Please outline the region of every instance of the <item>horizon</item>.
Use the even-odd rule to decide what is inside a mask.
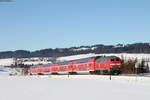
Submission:
[[[108,45],[125,44],[142,43],[146,43],[150,42],[149,40],[150,32],[149,25],[150,27],[150,5],[149,7],[150,1],[148,0],[128,0],[124,1],[116,0],[74,0],[55,0],[57,1],[49,0],[44,1],[30,0],[13,0],[13,2],[0,2],[0,10],[1,14],[0,25],[1,29],[0,30],[0,52],[6,51],[25,50],[32,51],[39,50],[47,48],[66,48],[83,46],[87,46],[99,44]]]
[[[111,46],[115,46],[120,44],[125,46],[128,45],[136,44],[141,43],[150,43],[150,42],[134,42],[136,43],[124,44],[119,43],[117,44],[99,44],[87,45],[73,46],[69,47],[65,47],[61,48],[62,47],[54,48],[50,48],[52,47],[47,48],[43,48],[34,50],[20,49],[12,50],[0,51],[1,52],[13,52],[21,50],[26,51],[33,52],[41,50],[50,49],[54,49],[52,50],[57,49],[63,49],[67,48],[67,49],[75,47],[78,48],[83,46],[87,47],[85,46],[93,46],[98,45]]]

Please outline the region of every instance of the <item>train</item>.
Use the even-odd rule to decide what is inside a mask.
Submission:
[[[72,60],[68,61],[58,62],[50,64],[41,65],[31,66],[29,67],[28,72],[30,75],[39,74],[37,75],[52,74],[78,74],[82,73],[97,74],[106,74],[119,75],[122,71],[122,62],[120,58],[115,56],[92,56],[94,57],[89,57],[85,58]]]

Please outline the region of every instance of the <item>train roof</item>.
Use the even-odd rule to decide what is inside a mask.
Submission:
[[[120,57],[114,56],[108,56],[106,57],[113,58],[118,58]]]
[[[94,57],[90,57],[78,59],[66,61],[54,63],[55,64],[64,65],[69,63],[70,62],[74,62],[81,63],[88,62],[88,60],[93,59],[97,59],[103,57],[101,56],[92,56]]]
[[[41,65],[36,65],[30,66],[33,68],[40,66],[48,67],[52,65],[53,64],[45,64]]]
[[[72,60],[60,62],[53,63],[55,64],[62,65],[68,64],[70,62],[85,63],[89,61],[87,60],[94,59],[103,58],[101,57],[105,58],[109,58],[107,57],[111,58],[115,58],[117,56],[94,56],[92,57],[83,58],[79,59]]]
[[[78,59],[66,61],[58,62],[51,64],[45,64],[41,66],[48,67],[52,65],[53,66],[55,64],[61,65],[65,65],[71,62],[84,63],[88,62],[88,60],[92,59],[105,58],[109,58],[107,57],[112,58],[118,57],[116,56],[92,56],[94,57],[90,57]],[[33,65],[35,66],[30,66],[33,67],[37,67],[41,65]]]

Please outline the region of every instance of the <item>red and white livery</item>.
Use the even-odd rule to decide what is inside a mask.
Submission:
[[[87,58],[73,60],[62,62],[60,62],[52,64],[43,65],[31,66],[28,71],[31,74],[55,74],[53,73],[58,74],[66,73],[73,74],[85,73],[96,74],[120,74],[122,70],[122,63],[119,57],[113,56],[96,56]]]

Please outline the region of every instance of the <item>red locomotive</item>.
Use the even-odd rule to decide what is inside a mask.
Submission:
[[[119,57],[113,56],[96,56],[94,57],[85,58],[81,59],[73,60],[62,62],[60,62],[52,64],[43,65],[31,66],[28,71],[30,75],[31,74],[52,74],[56,73],[54,74],[66,73],[73,74],[84,73],[84,72],[92,74],[120,74],[122,70],[122,63]]]

